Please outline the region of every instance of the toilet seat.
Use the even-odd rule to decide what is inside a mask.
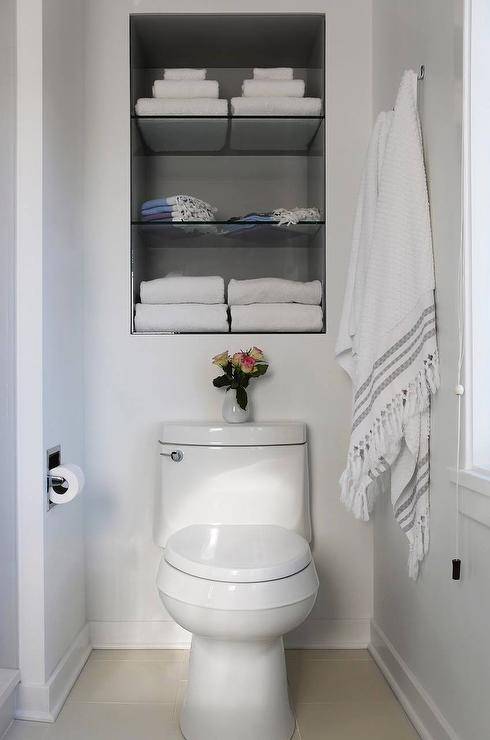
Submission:
[[[255,584],[283,579],[298,573],[308,566],[311,561],[311,552],[308,542],[296,532],[278,526],[268,525],[218,525],[200,524],[186,527],[169,536],[164,554],[165,559],[168,564],[188,575],[215,582],[241,584]]]
[[[255,583],[228,583],[220,581],[212,581],[187,574],[168,563],[163,552],[159,567],[156,581],[158,589],[163,595],[189,606],[198,607],[212,611],[216,610],[230,612],[252,612],[291,606],[316,596],[319,584],[313,560],[300,572],[281,579]]]

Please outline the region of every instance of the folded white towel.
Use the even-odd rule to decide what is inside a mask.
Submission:
[[[247,79],[243,81],[242,90],[243,97],[303,97],[305,93],[305,84],[303,80],[267,80]]]
[[[162,278],[141,282],[140,289],[140,296],[142,304],[186,304],[190,303],[209,304],[224,304],[224,281],[222,277],[218,276],[191,277],[187,276],[167,276]]]
[[[182,99],[156,98],[140,98],[137,102],[135,108],[136,114],[140,116],[191,115],[214,116],[228,116],[228,101],[224,99],[204,98]]]
[[[291,303],[317,305],[321,304],[322,292],[322,285],[320,281],[304,282],[275,278],[258,278],[260,279],[239,280],[231,279],[228,285],[228,304],[233,305],[246,305],[256,303]]]
[[[320,332],[323,327],[323,314],[321,306],[277,303],[231,306],[231,332],[253,332],[257,331],[266,332],[280,331],[285,332]]]
[[[233,97],[231,100],[231,110],[233,115],[268,115],[317,116],[321,114],[322,106],[322,102],[320,98],[264,97]]]
[[[253,68],[253,75],[254,79],[259,80],[293,80],[293,68],[285,67],[280,67],[276,68]]]
[[[206,80],[207,69],[182,68],[169,68],[164,70],[164,80]]]
[[[136,331],[149,332],[228,332],[229,328],[226,304],[211,305],[193,304],[170,304],[164,305],[136,304],[135,325]]]
[[[217,81],[211,80],[161,80],[155,80],[153,87],[153,96],[156,98],[187,99],[192,98],[219,98],[219,85]]]

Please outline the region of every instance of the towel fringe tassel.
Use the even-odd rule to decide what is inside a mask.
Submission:
[[[412,383],[404,390],[397,394],[376,419],[370,431],[349,453],[346,468],[340,479],[341,491],[341,500],[357,519],[368,521],[373,502],[366,493],[371,483],[387,469],[385,458],[395,458],[400,450],[406,422],[415,415],[424,412],[429,406],[431,395],[436,392],[440,384],[439,367],[439,359],[437,353],[428,357]],[[428,530],[425,525],[419,528],[410,549],[409,566],[412,572],[418,569],[419,554],[426,551],[425,544],[428,539]]]

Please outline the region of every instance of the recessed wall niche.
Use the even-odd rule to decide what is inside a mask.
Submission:
[[[226,286],[230,279],[276,277],[302,281],[320,280],[322,284],[323,333],[325,329],[325,275],[326,253],[325,198],[326,167],[325,76],[325,17],[320,14],[135,14],[130,16],[131,134],[131,333],[178,333],[182,332],[137,332],[134,327],[135,306],[140,300],[140,283],[173,273],[188,276],[222,275]],[[154,80],[163,78],[164,68],[207,68],[207,78],[219,82],[219,98],[241,97],[243,80],[253,78],[253,67],[293,67],[295,79],[305,80],[305,96],[323,100],[319,115],[233,115],[229,105],[227,115],[212,116],[198,115],[136,115],[135,104],[139,98],[151,98]],[[187,194],[202,199],[217,209],[213,222],[143,222],[140,207],[145,201],[177,194]],[[293,224],[228,222],[251,213],[266,213],[278,208],[291,209],[300,206],[319,209],[318,220]]]

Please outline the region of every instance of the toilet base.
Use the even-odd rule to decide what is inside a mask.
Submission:
[[[257,641],[229,641],[193,635],[191,648],[188,685],[180,720],[181,729],[186,740],[255,740],[262,738],[269,740],[290,740],[294,732],[295,722],[289,703],[285,659],[282,638]]]

